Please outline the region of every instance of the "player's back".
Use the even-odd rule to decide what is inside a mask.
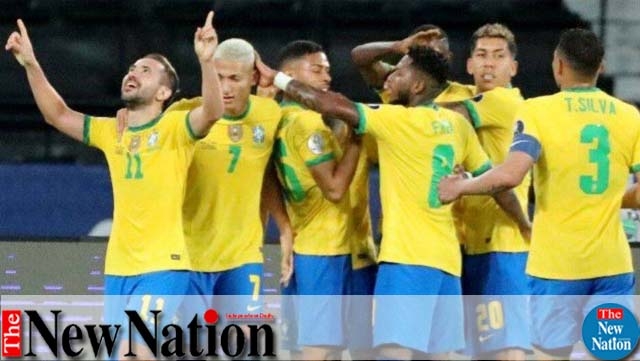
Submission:
[[[441,205],[438,198],[437,186],[441,178],[451,173],[455,164],[462,164],[472,172],[480,173],[489,168],[488,159],[482,150],[470,124],[460,114],[432,105],[406,108],[402,106],[382,105],[375,109],[360,104],[361,121],[359,131],[374,135],[377,141],[380,167],[381,198],[384,217],[383,228],[383,238],[379,261],[428,266],[441,269],[455,275],[460,275],[460,258],[459,247],[453,226],[450,205]]]
[[[550,96],[540,97],[526,101],[519,114],[516,126],[518,131],[533,135],[540,142],[542,150],[534,168],[534,184],[536,195],[536,206],[530,255],[527,272],[535,276],[548,278],[573,279],[583,279],[632,271],[629,246],[622,228],[619,210],[630,170],[636,171],[640,169],[639,141],[640,137],[640,119],[637,109],[595,88],[577,88],[565,90]]]
[[[185,234],[194,270],[206,272],[216,272],[238,267],[244,264],[262,262],[261,246],[263,241],[263,226],[260,220],[260,201],[264,173],[271,155],[275,133],[281,116],[280,109],[276,102],[270,99],[251,96],[246,112],[237,117],[223,117],[214,124],[207,136],[197,143],[192,162],[189,169],[185,199],[183,210]],[[189,100],[183,103],[187,106],[193,107],[200,105]]]
[[[283,117],[277,134],[274,152],[277,163],[278,175],[285,191],[287,208],[296,236],[294,251],[301,254],[312,255],[342,255],[350,253],[350,246],[347,238],[350,232],[348,223],[349,209],[349,198],[348,193],[340,202],[334,203],[326,199],[313,177],[309,168],[330,160],[339,160],[342,155],[338,144],[330,129],[324,124],[320,114],[304,108],[296,103],[287,102],[281,104]]]

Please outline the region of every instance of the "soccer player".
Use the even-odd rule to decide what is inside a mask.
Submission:
[[[283,117],[276,141],[276,154],[278,174],[286,194],[287,208],[296,236],[294,247],[294,272],[291,286],[282,293],[304,296],[299,298],[294,310],[298,329],[297,346],[301,347],[302,357],[306,359],[324,359],[345,347],[344,306],[341,296],[347,294],[351,269],[351,248],[349,237],[353,233],[349,217],[350,211],[349,186],[354,175],[360,154],[360,140],[349,131],[345,147],[341,148],[331,130],[324,122],[320,114],[309,109],[305,105],[285,96],[282,103]],[[321,46],[311,41],[301,40],[289,43],[282,49],[279,59],[280,69],[319,91],[327,91],[330,85],[329,62]]]
[[[273,191],[273,179],[267,170],[273,147],[275,135],[282,113],[277,103],[271,99],[251,95],[251,91],[257,80],[255,69],[255,51],[252,45],[245,40],[233,38],[223,41],[217,48],[214,58],[221,85],[224,108],[224,115],[211,129],[208,135],[197,144],[193,160],[189,169],[183,214],[186,239],[196,280],[196,294],[219,296],[232,295],[244,297],[220,297],[218,305],[228,312],[245,313],[255,313],[261,310],[260,299],[263,275],[263,226],[261,216],[261,199],[265,199],[267,209],[273,209],[273,203],[279,200],[277,190]],[[282,210],[283,217],[275,217],[285,250],[291,250],[293,237],[286,213]],[[200,97],[174,103],[170,108],[192,108],[200,103]],[[263,179],[265,188],[270,190],[263,195]],[[282,253],[286,259],[289,252]]]
[[[536,205],[530,249],[526,270],[530,276],[529,289],[533,296],[531,300],[532,344],[543,357],[567,359],[573,346],[580,338],[583,316],[595,305],[587,302],[596,298],[536,297],[550,295],[633,295],[635,281],[629,246],[622,228],[619,207],[638,207],[637,187],[625,194],[628,172],[640,172],[640,116],[636,108],[608,95],[594,86],[602,69],[604,50],[595,33],[584,29],[571,29],[562,33],[554,53],[552,64],[553,74],[560,91],[556,94],[529,99],[521,106],[516,119],[514,139],[505,162],[482,176],[472,179],[448,178],[441,181],[438,194],[443,202],[449,202],[463,195],[492,193],[517,186],[533,167]]]
[[[110,295],[136,295],[127,300],[126,309],[138,310],[143,318],[152,317],[148,310],[162,310],[164,317],[170,317],[178,306],[173,299],[163,295],[184,295],[188,291],[190,263],[183,234],[181,209],[187,172],[196,140],[205,135],[216,120],[222,116],[223,107],[219,81],[213,58],[217,45],[217,36],[212,24],[213,12],[209,12],[203,28],[197,28],[194,38],[194,48],[201,67],[203,104],[189,112],[163,112],[163,107],[176,91],[179,78],[166,58],[158,54],[149,54],[133,63],[122,81],[121,94],[129,112],[129,126],[122,138],[117,139],[117,119],[88,116],[69,108],[47,79],[36,58],[24,23],[18,19],[18,31],[10,35],[5,46],[25,69],[34,98],[47,123],[73,138],[100,149],[105,153],[113,183],[114,203],[114,223],[107,249],[105,269],[105,294]],[[106,317],[118,317],[117,323],[124,321],[124,303],[117,311],[117,315],[107,313]],[[149,359],[153,357],[149,349],[133,350],[140,358]],[[120,352],[127,351],[127,347],[121,347]]]
[[[267,85],[272,81],[289,96],[327,116],[341,119],[359,132],[371,134],[377,142],[381,174],[381,196],[384,215],[383,234],[375,292],[376,296],[374,335],[374,345],[379,346],[382,358],[409,359],[427,354],[432,357],[447,357],[447,353],[461,348],[464,344],[460,276],[461,258],[449,206],[443,206],[438,200],[437,185],[440,178],[452,172],[454,164],[463,164],[477,175],[489,169],[489,162],[470,125],[461,115],[433,104],[433,100],[446,82],[448,63],[444,55],[430,48],[417,46],[410,49],[387,79],[384,87],[389,93],[389,101],[395,105],[384,105],[373,108],[352,102],[340,94],[317,90],[259,63],[262,84]],[[496,198],[527,228],[528,222],[513,193],[502,193]],[[420,295],[449,295],[445,297],[419,298]],[[392,295],[408,295],[400,302]]]
[[[523,296],[528,293],[525,271],[528,243],[522,236],[516,223],[500,209],[492,198],[487,196],[461,198],[454,206],[458,220],[458,234],[463,245],[463,259],[462,288],[465,295],[465,317],[468,321],[466,329],[467,352],[476,359],[525,360],[525,350],[530,348],[528,327],[521,327],[528,324],[528,300]],[[463,102],[483,148],[494,165],[504,163],[512,137],[516,111],[523,101],[519,89],[511,87],[511,81],[517,70],[517,49],[514,34],[502,24],[487,24],[476,30],[471,39],[470,55],[467,61],[467,71],[473,76],[475,85],[472,89],[479,95]],[[526,215],[530,177],[514,189]]]
[[[352,60],[359,70],[366,83],[377,92],[383,103],[389,103],[389,94],[383,88],[386,79],[394,70],[396,66],[390,64],[384,61],[391,58],[405,55],[411,46],[418,45],[431,47],[440,52],[450,60],[452,54],[449,48],[448,37],[444,30],[434,24],[424,24],[414,29],[406,38],[396,41],[385,41],[362,44],[351,50]],[[440,85],[440,91],[434,100],[438,102],[452,102],[467,99],[474,95],[471,89],[459,83],[452,81],[447,81]]]

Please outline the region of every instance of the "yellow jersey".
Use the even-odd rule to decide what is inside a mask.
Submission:
[[[378,261],[434,267],[456,276],[461,274],[461,257],[458,241],[456,237],[450,205],[441,205],[438,195],[438,185],[441,178],[452,173],[455,164],[461,164],[477,176],[490,168],[488,157],[482,149],[471,125],[464,117],[457,113],[434,105],[411,107],[383,105],[372,108],[362,104],[357,104],[360,117],[358,132],[370,134],[376,139],[380,166],[380,188],[383,215],[383,238]]]
[[[197,143],[192,163],[189,168],[183,212],[185,235],[193,270],[204,272],[216,272],[232,269],[248,263],[262,263],[263,226],[260,217],[261,192],[265,169],[270,159],[276,130],[281,117],[280,109],[277,103],[271,99],[250,95],[247,111],[236,117],[225,116],[215,123],[206,137]],[[178,108],[200,106],[201,99],[197,98],[174,104]]]
[[[519,232],[518,225],[498,206],[493,198],[489,196],[470,196],[460,199],[454,208],[457,212],[456,216],[461,218],[458,231],[466,254],[482,254],[490,252],[525,252],[529,249],[528,244]],[[494,166],[503,163],[508,153],[510,145],[513,139],[513,127],[517,110],[524,100],[518,88],[507,88],[499,87],[480,94],[463,102],[467,109],[481,144]],[[528,175],[521,184],[513,189],[526,215],[527,214],[528,198],[528,191],[531,180]]]
[[[189,270],[191,265],[184,238],[181,212],[188,166],[191,160],[196,139],[190,127],[187,111],[164,113],[146,124],[136,127],[128,127],[120,140],[116,132],[116,119],[85,116],[83,140],[87,144],[98,148],[104,152],[109,167],[113,189],[114,203],[113,225],[107,248],[105,270],[106,275],[128,276],[166,270]]]
[[[287,209],[296,237],[293,250],[298,254],[331,256],[351,254],[349,220],[350,204],[349,195],[345,196],[339,203],[333,203],[326,199],[314,180],[309,168],[327,161],[340,159],[342,154],[338,143],[330,128],[325,125],[320,114],[305,108],[294,102],[281,102],[283,117],[277,135],[275,150],[278,177],[285,191]]]
[[[533,172],[536,203],[527,273],[540,278],[568,280],[595,278],[633,272],[630,249],[624,233],[620,216],[621,201],[627,186],[628,172],[640,172],[640,114],[636,108],[608,95],[595,87],[585,88],[564,89],[553,95],[533,98],[525,101],[516,118],[516,137],[512,145],[512,150],[518,150],[527,142],[540,146]]]

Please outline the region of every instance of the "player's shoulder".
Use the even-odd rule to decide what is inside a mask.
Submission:
[[[166,109],[165,113],[176,111],[189,111],[202,105],[202,97],[198,97],[190,98],[183,98],[174,102]]]
[[[281,108],[277,102],[273,99],[259,96],[251,95],[250,98],[251,105],[254,110],[259,112],[263,115],[272,116],[279,116],[281,113]]]

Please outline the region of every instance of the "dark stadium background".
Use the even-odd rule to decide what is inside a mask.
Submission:
[[[214,23],[221,39],[240,37],[252,42],[267,63],[273,65],[280,47],[291,40],[311,38],[324,46],[332,66],[333,88],[358,101],[377,102],[375,94],[365,86],[350,59],[350,51],[355,45],[369,41],[402,39],[416,26],[426,23],[436,23],[448,32],[453,53],[452,79],[468,83],[473,80],[465,72],[468,40],[475,29],[486,22],[501,22],[512,28],[518,43],[519,73],[513,82],[527,98],[556,91],[549,62],[561,29],[576,26],[597,26],[603,36],[602,18],[589,23],[567,9],[561,0],[456,0],[306,0],[0,0],[0,33],[4,42],[15,26],[15,18],[22,17],[28,26],[37,56],[50,80],[72,108],[94,115],[113,115],[120,106],[120,82],[129,64],[146,53],[159,52],[167,55],[180,74],[182,97],[197,95],[200,82],[199,70],[192,48],[193,33],[210,8],[216,11]],[[44,123],[33,101],[24,72],[11,55],[4,51],[0,56],[0,262],[0,293],[40,293],[56,289],[42,285],[64,285],[60,292],[91,292],[88,286],[100,284],[104,239],[86,238],[93,226],[111,216],[112,197],[108,174],[102,154],[67,138]],[[605,75],[599,86],[610,93],[615,83]],[[72,266],[85,270],[65,279],[58,277]],[[267,246],[267,258],[277,258],[277,249]],[[267,234],[267,242],[277,239],[272,227]],[[379,201],[373,196],[372,209],[378,215]],[[608,0],[597,1],[603,10],[607,8]],[[46,260],[55,260],[56,265],[47,266]],[[54,255],[65,258],[62,264]]]

